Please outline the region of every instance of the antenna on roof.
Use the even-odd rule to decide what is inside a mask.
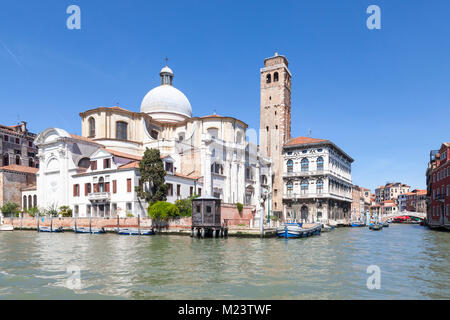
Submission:
[[[312,131],[310,128],[308,131],[308,137],[310,137],[311,139],[312,135]]]
[[[167,56],[166,56],[165,60],[166,64],[166,66],[168,66],[168,62],[169,60]]]

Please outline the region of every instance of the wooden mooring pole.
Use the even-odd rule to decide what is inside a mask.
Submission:
[[[90,212],[89,217],[89,230],[91,234],[92,232],[92,216]]]
[[[37,232],[39,232],[39,222],[40,216],[39,218],[39,213],[37,213]]]
[[[140,213],[138,216],[138,233],[140,236]]]
[[[119,233],[120,223],[120,218],[118,214],[117,215],[117,233]]]

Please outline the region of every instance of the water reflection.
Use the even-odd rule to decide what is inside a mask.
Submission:
[[[393,225],[379,233],[364,228],[339,229],[314,238],[293,240],[269,239],[193,239],[189,237],[175,236],[132,237],[115,235],[53,234],[26,232],[0,233],[0,297],[5,298],[42,298],[59,299],[115,297],[133,299],[352,299],[448,299],[450,295],[448,280],[450,276],[449,233],[431,231],[419,226]],[[74,291],[66,288],[67,268],[70,264],[81,268],[82,289]],[[373,264],[379,266],[382,274],[381,290],[367,290],[367,267]]]

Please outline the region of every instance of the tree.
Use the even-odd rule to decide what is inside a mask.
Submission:
[[[177,206],[171,203],[166,202],[162,201],[158,201],[152,205],[148,208],[148,213],[151,218],[155,220],[165,221],[170,219],[177,218],[180,216],[180,212]]]
[[[165,183],[165,177],[166,173],[163,162],[160,156],[160,151],[157,149],[149,149],[147,148],[142,159],[139,164],[139,169],[141,176],[141,184],[135,188],[136,191],[139,197],[143,199],[148,203],[154,204],[159,201],[166,201],[166,196],[168,187]]]
[[[62,206],[58,209],[60,209],[59,215],[60,214],[64,217],[72,217],[73,213],[72,209],[68,206]]]
[[[3,214],[7,214],[13,216],[17,216],[19,213],[19,208],[20,206],[16,203],[10,202],[6,202],[0,209]]]
[[[39,211],[38,207],[33,207],[31,208],[26,211],[29,215],[29,216],[34,217],[39,213]]]
[[[185,199],[177,200],[174,204],[178,207],[180,214],[181,217],[191,217],[192,215],[192,200],[198,197],[198,195],[195,195],[195,196]]]

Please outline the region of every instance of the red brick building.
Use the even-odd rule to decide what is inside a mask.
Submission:
[[[444,143],[439,150],[430,153],[430,162],[427,171],[427,183],[428,187],[427,192],[427,221],[429,226],[433,228],[445,228],[450,229],[450,143]]]

